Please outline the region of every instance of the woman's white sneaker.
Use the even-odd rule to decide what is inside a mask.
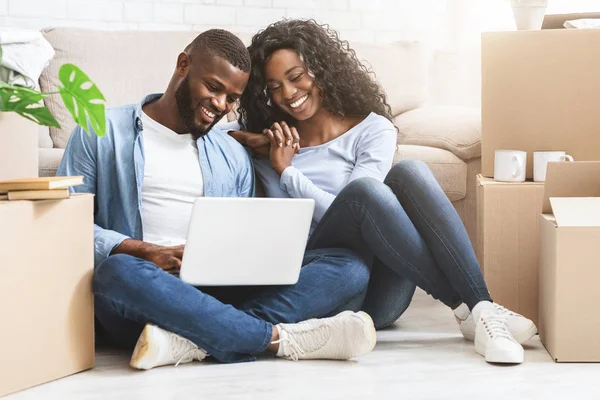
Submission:
[[[295,324],[278,324],[279,338],[277,342],[280,346],[277,356],[295,361],[305,359],[320,359],[345,360],[364,355],[372,351],[376,343],[376,333],[373,321],[369,315],[363,312],[354,313],[345,311],[331,318],[313,319]]]
[[[506,317],[506,325],[509,331],[517,342],[521,344],[525,343],[537,334],[537,328],[533,321],[498,304],[492,302],[492,307],[490,311]],[[461,332],[465,339],[473,341],[475,338],[475,324],[471,313],[464,319],[463,319],[454,313]]]
[[[156,367],[167,365],[177,365],[181,363],[188,363],[194,360],[202,361],[208,354],[191,341],[171,332],[162,329],[155,325],[147,324],[144,328],[138,340],[130,361],[130,366],[134,368],[147,370]]]
[[[522,346],[513,338],[506,325],[506,316],[497,314],[490,310],[483,310],[481,314],[476,326],[475,333],[475,349],[477,353],[485,357],[485,360],[490,363],[501,363],[518,364],[524,362],[524,351]]]

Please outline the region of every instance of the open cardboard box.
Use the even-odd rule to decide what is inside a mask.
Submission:
[[[597,309],[600,299],[600,291],[598,287],[600,280],[600,162],[549,163],[540,226],[541,240],[540,244],[539,297],[539,331],[541,340],[554,360],[558,362],[600,362],[600,314]]]
[[[533,178],[533,151],[557,150],[564,151],[573,156],[576,161],[587,161],[600,160],[600,61],[600,29],[551,29],[561,27],[566,20],[595,17],[599,14],[570,14],[546,16],[543,28],[552,28],[531,31],[487,32],[482,34],[482,176],[494,177],[494,152],[499,149],[527,151],[528,155],[526,177]]]

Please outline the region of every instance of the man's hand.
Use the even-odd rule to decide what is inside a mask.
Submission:
[[[290,128],[283,120],[281,123],[274,123],[271,129],[265,130],[265,134],[269,139],[271,144],[270,153],[270,159],[272,168],[280,175],[282,174],[285,169],[291,165],[292,158],[300,149],[298,131],[293,127]]]
[[[125,239],[118,247],[113,250],[111,254],[127,254],[152,262],[159,268],[169,272],[179,271],[180,268],[184,250],[184,245],[174,246],[160,246],[145,242],[132,239]]]
[[[183,244],[178,246],[158,246],[154,249],[149,250],[143,254],[142,258],[154,263],[159,268],[169,272],[180,270],[184,249]]]
[[[269,155],[271,142],[266,135],[262,134],[253,133],[245,131],[229,131],[228,134],[241,144],[250,148],[251,148],[256,155],[264,157],[268,157]]]

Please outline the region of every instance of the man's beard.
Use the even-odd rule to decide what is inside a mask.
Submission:
[[[194,109],[192,106],[192,102],[191,93],[188,76],[187,75],[176,90],[175,96],[180,118],[195,140],[206,134],[219,120],[221,116],[217,115],[214,120],[208,128],[204,128],[195,123],[195,111],[202,106],[199,103]]]

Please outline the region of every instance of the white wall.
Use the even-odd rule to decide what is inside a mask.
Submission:
[[[340,32],[342,38],[354,42],[380,43],[401,40],[416,40],[422,42],[428,50],[435,50],[432,58],[430,91],[432,103],[469,105],[478,106],[480,102],[480,35],[482,31],[515,29],[509,0],[0,0],[0,26],[38,29],[63,26],[118,30],[138,29],[143,30],[202,30],[218,27],[241,33],[252,33],[281,18],[316,18],[319,22],[327,23]],[[600,11],[600,0],[549,0],[548,13]]]
[[[447,0],[0,0],[0,26],[40,29],[44,27],[73,26],[100,29],[183,30],[201,30],[218,27],[238,32],[254,32],[283,17],[314,18],[330,25],[341,33],[342,38],[353,41],[370,42],[387,42],[404,39],[413,40],[417,39],[433,43],[439,42],[443,36],[444,18]]]

